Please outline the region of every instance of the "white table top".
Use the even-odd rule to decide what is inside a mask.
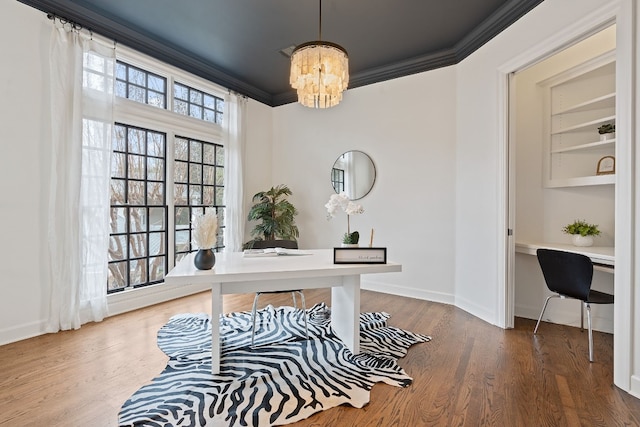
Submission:
[[[553,249],[582,254],[587,256],[592,259],[592,262],[607,265],[615,266],[615,248],[613,247],[596,246],[586,247],[578,247],[570,244],[542,242],[521,242],[516,242],[516,252],[526,254],[535,255],[537,249],[541,248],[548,249]]]
[[[333,264],[333,249],[318,249],[314,250],[304,250],[311,255],[286,255],[270,257],[243,257],[243,252],[226,252],[216,253],[216,262],[212,270],[196,270],[193,261],[194,253],[184,257],[165,277],[165,282],[169,284],[195,283],[209,283],[238,282],[258,280],[264,280],[266,275],[270,279],[287,279],[320,277],[344,276],[362,274],[394,272],[402,271],[402,265],[389,261],[385,264]]]

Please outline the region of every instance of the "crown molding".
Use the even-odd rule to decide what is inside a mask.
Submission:
[[[149,35],[120,24],[107,17],[67,0],[18,0],[20,2],[45,12],[71,20],[96,33],[171,65],[175,66],[219,85],[268,105],[272,105],[272,95],[240,80],[229,73],[221,70],[212,64],[199,58],[186,54],[179,48],[165,41],[155,39]]]
[[[456,44],[454,48],[456,52],[457,62],[459,62],[471,54],[525,15],[545,0],[512,0],[497,10]]]

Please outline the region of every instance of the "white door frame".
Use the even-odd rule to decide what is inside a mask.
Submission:
[[[500,254],[498,267],[502,274],[498,288],[498,320],[503,328],[513,327],[514,315],[514,272],[515,244],[513,236],[507,232],[514,227],[515,202],[514,191],[514,169],[510,167],[514,141],[510,110],[514,94],[509,92],[512,75],[597,32],[613,23],[617,23],[616,44],[616,136],[616,170],[615,222],[616,270],[614,281],[616,300],[614,307],[614,384],[640,398],[640,377],[633,375],[635,323],[634,303],[635,255],[635,185],[634,181],[636,128],[634,124],[635,116],[635,46],[634,31],[636,15],[635,0],[617,0],[590,14],[498,68],[498,122],[499,153],[502,166],[499,172],[499,224],[498,249]]]

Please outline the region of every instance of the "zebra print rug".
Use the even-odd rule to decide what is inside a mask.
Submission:
[[[185,314],[174,316],[158,333],[158,346],[170,358],[164,371],[125,402],[119,415],[119,426],[265,426],[289,424],[306,418],[317,412],[343,404],[359,408],[368,403],[371,388],[377,381],[405,388],[413,381],[396,362],[414,344],[432,340],[429,336],[416,334],[387,325],[388,313],[361,313],[360,318],[361,353],[354,356],[330,329],[330,310],[324,303],[308,309],[309,340],[305,339],[302,311],[289,307],[268,306],[257,314],[255,345],[251,347],[251,312],[232,313],[221,317],[221,374],[211,374],[211,328],[209,318],[206,314]]]

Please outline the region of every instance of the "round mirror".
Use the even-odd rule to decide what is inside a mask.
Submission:
[[[336,193],[345,192],[350,200],[357,200],[362,198],[370,192],[374,184],[376,177],[376,171],[375,166],[372,160],[366,153],[359,151],[347,151],[337,158],[333,166],[331,172],[331,183]]]

